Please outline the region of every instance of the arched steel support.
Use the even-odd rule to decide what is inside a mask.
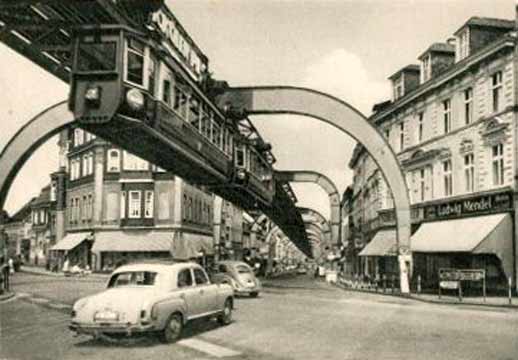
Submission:
[[[340,199],[340,195],[336,186],[329,178],[322,174],[314,171],[298,170],[292,170],[288,171],[276,171],[276,178],[286,182],[309,183],[313,183],[319,185],[328,195],[330,203],[330,213],[331,235],[331,243],[336,246],[340,241],[341,222]]]
[[[303,207],[298,207],[298,211],[299,210],[305,223],[311,221],[319,223],[323,232],[325,237],[325,241],[329,244],[331,243],[331,228],[327,219],[323,215],[316,211],[312,209]]]
[[[48,108],[36,116],[23,126],[11,139],[3,149],[0,155],[0,209],[4,208],[5,202],[10,188],[18,172],[27,160],[36,150],[40,146],[47,140],[58,133],[72,122],[74,116],[68,109],[67,101],[63,101]]]
[[[308,89],[293,87],[244,87],[242,88],[229,88],[217,99],[220,105],[228,104],[236,114],[250,115],[259,114],[292,114],[312,117],[329,124],[354,138],[363,145],[381,170],[386,181],[392,192],[396,211],[397,239],[399,259],[401,292],[405,294],[409,294],[409,269],[411,265],[410,244],[410,206],[407,185],[396,155],[384,137],[373,125],[369,123],[366,117],[350,105],[339,99],[323,93]]]

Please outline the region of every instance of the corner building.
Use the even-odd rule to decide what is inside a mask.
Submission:
[[[516,216],[517,165],[518,55],[515,21],[473,17],[458,29],[447,42],[431,44],[418,58],[420,64],[406,66],[390,77],[393,93],[392,100],[375,105],[370,120],[386,138],[398,157],[406,178],[411,204],[412,231],[411,248],[413,259],[413,284],[420,275],[424,287],[437,288],[439,268],[485,269],[489,290],[505,289],[509,278],[516,284],[517,262]],[[348,219],[348,239],[342,239],[349,245],[349,253],[353,255],[351,272],[371,278],[398,275],[394,206],[391,193],[379,169],[362,146],[358,144],[348,165],[354,173],[348,204],[343,210]]]
[[[61,239],[51,248],[56,267],[60,269],[66,255],[72,264],[90,265],[93,270],[110,270],[121,262],[147,258],[164,258],[171,257],[183,260],[204,257],[212,258],[214,254],[213,225],[214,195],[119,148],[78,128],[72,128],[61,133],[61,152],[67,171],[62,171],[67,180],[57,185],[59,210],[59,198],[63,198],[63,221],[65,230]]]

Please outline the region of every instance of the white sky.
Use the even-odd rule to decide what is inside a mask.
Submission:
[[[216,78],[223,79],[236,86],[255,85],[294,85],[314,88],[339,97],[367,114],[374,103],[389,98],[388,77],[407,64],[416,63],[416,58],[433,42],[446,41],[471,15],[514,19],[514,0],[346,0],[175,0],[168,3],[186,29],[210,59],[211,70]],[[279,170],[301,169],[318,171],[330,177],[342,192],[352,179],[347,166],[355,142],[335,129],[311,119],[291,116],[253,118],[265,138],[273,144]],[[0,149],[4,146],[13,134],[27,121],[46,107],[67,98],[67,86],[0,44],[0,112],[2,124],[0,128]],[[6,210],[12,214],[49,182],[49,173],[57,169],[57,154],[56,139],[52,139],[32,156],[17,177],[8,197]],[[316,209],[327,217],[329,213],[329,202],[324,192],[314,184],[300,185],[293,185],[299,199],[299,205]]]

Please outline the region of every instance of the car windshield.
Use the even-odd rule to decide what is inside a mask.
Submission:
[[[236,269],[239,274],[250,273],[251,273],[251,270],[248,266],[244,265],[238,265],[237,264]]]
[[[154,286],[157,273],[156,272],[138,271],[133,271],[131,272],[121,272],[113,275],[110,280],[108,284],[108,288],[127,286]]]

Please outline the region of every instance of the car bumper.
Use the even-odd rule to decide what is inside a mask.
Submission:
[[[70,322],[69,329],[79,334],[93,335],[94,336],[101,334],[125,334],[129,336],[135,334],[150,332],[156,331],[157,329],[153,323],[148,325],[138,324],[93,324],[91,323],[85,324],[74,322]]]
[[[261,289],[260,287],[255,287],[251,288],[240,288],[234,289],[235,296],[236,295],[249,295],[252,293],[259,293]]]

